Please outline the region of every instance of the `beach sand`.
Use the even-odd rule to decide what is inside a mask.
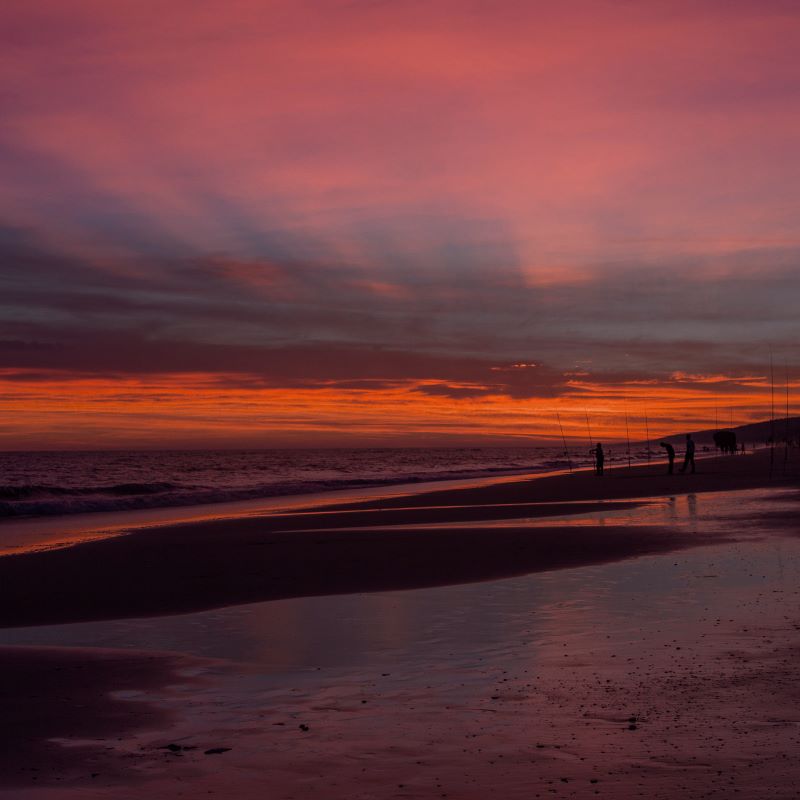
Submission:
[[[286,513],[149,528],[68,548],[0,558],[0,622],[10,645],[38,641],[39,647],[0,648],[7,726],[0,790],[17,797],[174,797],[207,795],[278,798],[459,797],[792,797],[800,772],[792,757],[800,727],[795,680],[800,622],[796,584],[800,562],[796,453],[787,471],[778,457],[770,478],[768,453],[698,461],[698,474],[665,476],[663,464],[611,470],[602,478],[582,473],[407,495]],[[320,618],[344,640],[371,604],[383,597],[417,607],[414,626],[380,635],[370,648],[326,640],[342,661],[313,668],[292,651],[281,669],[275,667],[279,621],[287,644],[326,638]],[[218,648],[210,660],[169,638],[170,613],[210,633]],[[236,627],[256,614],[269,658],[233,653]],[[146,632],[133,649],[108,650],[109,636],[136,637],[124,620]],[[380,626],[396,624],[394,614],[376,615]],[[101,648],[73,646],[82,635]],[[478,621],[494,613],[485,629]]]

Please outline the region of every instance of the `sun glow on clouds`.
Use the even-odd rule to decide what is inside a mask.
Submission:
[[[717,397],[683,383],[598,385],[575,381],[559,398],[514,399],[491,387],[442,385],[427,381],[406,381],[384,388],[343,389],[323,384],[313,388],[290,390],[260,386],[256,375],[251,388],[227,388],[228,381],[241,375],[187,373],[106,378],[3,370],[0,374],[0,444],[6,448],[164,446],[165,442],[188,447],[202,441],[207,446],[313,446],[359,444],[390,445],[464,444],[480,440],[505,444],[543,443],[555,440],[554,421],[558,413],[568,438],[583,441],[586,437],[586,413],[590,414],[593,437],[608,440],[625,438],[626,412],[633,439],[645,439],[645,414],[651,435],[661,435],[710,425],[718,413],[740,425],[769,414],[769,384],[763,379],[749,382],[722,408]]]
[[[556,410],[576,437],[585,403],[599,415],[598,435],[618,437],[623,409],[638,404],[669,430],[710,423],[715,406],[736,407],[744,418],[764,411],[769,347],[797,373],[800,162],[797,158],[800,10],[784,0],[620,3],[573,0],[560,4],[503,0],[322,3],[305,0],[73,0],[6,0],[0,11],[0,91],[4,96],[0,151],[0,363],[17,372],[3,379],[4,442],[76,443],[248,440],[249,434],[306,444],[357,434],[363,442],[428,437],[522,437],[551,435]]]

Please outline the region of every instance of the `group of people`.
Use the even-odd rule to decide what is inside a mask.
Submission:
[[[679,471],[683,473],[690,467],[691,473],[695,473],[695,443],[690,434],[686,434],[686,446],[683,464]],[[604,466],[605,456],[602,445],[599,441],[594,448],[590,451],[595,457],[595,464],[596,474],[601,477],[604,473]],[[668,459],[668,474],[673,474],[674,470],[675,450],[673,446],[667,442],[663,441],[659,443],[666,451]]]

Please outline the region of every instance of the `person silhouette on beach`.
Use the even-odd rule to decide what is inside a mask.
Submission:
[[[670,443],[662,441],[660,444],[661,448],[665,448],[667,454],[668,460],[668,467],[667,474],[673,474],[674,467],[675,453],[674,447]]]
[[[684,462],[680,470],[681,473],[684,473],[689,465],[691,465],[691,473],[695,474],[695,443],[691,437],[691,434],[686,434],[686,447],[684,459]]]
[[[604,474],[604,453],[602,448],[602,444],[598,442],[594,448],[590,451],[595,457],[595,461],[596,475],[601,476]]]

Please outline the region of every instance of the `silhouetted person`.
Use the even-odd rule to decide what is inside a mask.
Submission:
[[[692,439],[690,434],[686,434],[686,446],[684,462],[680,470],[681,473],[684,473],[689,465],[691,465],[691,473],[695,474],[695,443]]]
[[[674,447],[670,443],[662,441],[660,444],[661,447],[665,448],[667,454],[668,460],[668,470],[667,474],[673,474],[674,467],[675,453]]]
[[[595,457],[595,462],[596,474],[601,477],[604,473],[604,454],[601,443],[598,442],[596,446],[590,451]]]

